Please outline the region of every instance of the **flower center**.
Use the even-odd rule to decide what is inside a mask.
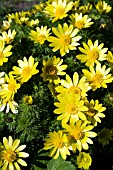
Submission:
[[[92,108],[89,108],[88,112],[87,110],[87,115],[91,116],[91,117],[95,115],[96,114],[96,110]]]
[[[89,163],[90,161],[89,157],[86,157],[86,155],[83,159],[83,160],[85,163]]]
[[[44,34],[40,34],[38,37],[39,44],[40,43],[41,43],[46,40],[46,36]]]
[[[84,25],[83,21],[78,21],[76,22],[75,23],[75,27],[77,27],[77,28],[81,29],[85,26]]]
[[[62,45],[69,45],[71,41],[70,37],[68,36],[64,36],[66,35],[62,36],[61,36],[60,40],[59,40]]]
[[[72,92],[74,94],[80,94],[81,93],[81,89],[79,87],[75,86],[71,86],[69,89],[69,92]]]
[[[15,91],[15,87],[16,88],[14,84],[8,84],[8,90],[11,91]]]
[[[100,84],[103,80],[103,75],[101,74],[95,74],[95,76],[93,78],[92,82],[94,82],[96,84]]]
[[[74,115],[77,114],[78,111],[76,106],[73,104],[67,104],[66,110],[68,114]]]
[[[58,148],[63,146],[63,143],[61,139],[57,138],[57,139],[53,141],[55,147],[56,145]]]
[[[83,138],[84,137],[84,133],[77,127],[74,127],[72,131],[71,130],[71,135],[75,140],[79,140]]]
[[[57,75],[57,71],[58,73],[56,66],[47,66],[46,71],[48,75],[52,75],[53,76]]]
[[[95,61],[99,56],[98,52],[97,52],[93,50],[92,50],[88,52],[87,56],[90,60]]]
[[[31,68],[29,67],[24,67],[24,70],[23,68],[22,73],[23,77],[27,77],[31,72]]]
[[[4,57],[4,55],[2,51],[0,51],[0,59],[3,59]]]
[[[56,10],[55,14],[57,18],[58,16],[58,18],[62,17],[62,14],[63,16],[65,12],[63,7],[61,6],[59,6]]]
[[[15,152],[11,150],[7,150],[4,154],[3,156],[4,160],[9,161],[7,162],[12,162],[16,160],[16,153]]]

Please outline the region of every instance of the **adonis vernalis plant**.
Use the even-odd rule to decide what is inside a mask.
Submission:
[[[79,168],[92,170],[97,169],[112,169],[113,165],[113,147],[112,143],[113,139],[113,35],[113,2],[108,0],[104,1],[101,0],[92,2],[91,0],[86,1],[82,0],[50,0],[33,5],[29,10],[10,13],[2,18],[0,30],[0,138],[0,167],[4,170],[18,170],[22,169],[33,170],[41,169],[46,170],[58,169],[63,170],[66,168],[74,170]],[[22,151],[26,146],[26,152]],[[20,142],[25,144],[19,146]],[[26,158],[26,162],[22,159]]]

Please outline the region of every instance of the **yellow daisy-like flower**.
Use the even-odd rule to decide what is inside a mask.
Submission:
[[[93,67],[95,62],[96,64],[98,60],[101,61],[106,60],[107,53],[106,55],[105,53],[107,52],[108,48],[103,48],[104,44],[105,43],[101,43],[99,46],[98,41],[97,39],[94,43],[94,44],[93,46],[93,42],[89,39],[87,44],[83,42],[83,44],[84,48],[80,47],[79,46],[79,50],[84,54],[80,54],[75,57],[78,59],[83,63],[85,63],[86,66],[90,66],[92,65]]]
[[[66,135],[64,134],[63,133],[60,129],[58,132],[49,132],[48,136],[45,140],[44,147],[45,150],[51,149],[50,157],[51,155],[51,157],[54,156],[53,158],[56,159],[58,158],[61,153],[62,158],[65,160],[68,154],[69,156],[70,154],[70,153],[67,147],[66,146],[68,141]]]
[[[54,28],[53,26],[52,30],[53,32],[56,36],[57,37],[51,36],[50,36],[46,39],[50,42],[52,42],[48,45],[51,47],[55,47],[53,48],[53,52],[54,52],[58,50],[60,50],[61,57],[62,56],[63,56],[67,53],[69,53],[69,50],[76,50],[76,46],[77,46],[80,44],[76,41],[78,41],[83,37],[79,36],[76,36],[76,35],[79,31],[76,27],[74,30],[73,25],[68,26],[65,22],[63,25],[63,27],[59,24],[58,23],[58,28]]]
[[[98,2],[95,6],[97,10],[100,14],[105,13],[107,13],[111,11],[112,7],[109,5],[104,1],[100,1],[102,0],[98,1]]]
[[[29,12],[25,11],[27,12],[23,11],[22,12],[18,12],[10,14],[7,15],[8,20],[11,22],[14,20],[16,24],[22,25],[22,23],[24,23],[28,20],[30,19],[27,17],[25,17],[29,15]]]
[[[7,62],[8,60],[7,56],[8,57],[12,55],[12,52],[10,51],[12,47],[12,45],[7,45],[9,46],[5,47],[5,43],[4,40],[0,40],[0,66],[2,66],[4,62]]]
[[[2,32],[2,36],[0,36],[0,40],[4,40],[6,44],[11,44],[14,39],[14,38],[16,34],[15,28],[11,33],[11,30],[9,28],[8,33],[6,31]]]
[[[28,104],[29,105],[33,103],[33,101],[32,96],[25,96],[23,99],[24,103]]]
[[[52,18],[53,18],[52,22],[54,22],[58,20],[58,19],[62,19],[68,15],[67,12],[71,10],[73,6],[73,2],[72,1],[68,2],[67,0],[55,0],[50,4],[51,3],[47,3],[47,7],[46,5],[44,12],[50,16]]]
[[[26,25],[29,25],[27,26],[32,27],[39,24],[39,20],[37,18],[36,20],[26,21]]]
[[[10,22],[8,21],[3,21],[3,23],[2,27],[1,27],[3,31],[5,31],[9,29],[10,27]]]
[[[109,74],[110,70],[110,68],[106,69],[106,67],[104,64],[101,68],[101,64],[99,62],[96,64],[96,68],[95,68],[92,66],[89,67],[90,71],[89,71],[85,69],[82,70],[87,79],[87,80],[89,83],[93,91],[94,91],[98,88],[103,87],[103,88],[107,88],[107,83],[111,83],[113,81],[113,77],[112,74]]]
[[[18,83],[17,83],[12,74],[9,73],[9,77],[8,75],[5,75],[6,81],[6,83],[2,84],[2,90],[0,91],[0,95],[3,101],[4,99],[5,101],[6,102],[14,99],[14,94],[18,92],[16,91],[20,88],[20,84]]]
[[[2,170],[7,170],[5,169],[11,170],[15,170],[13,169],[20,170],[22,169],[20,168],[19,164],[23,166],[27,166],[27,163],[21,158],[25,158],[29,156],[29,154],[25,152],[23,152],[23,149],[27,146],[25,145],[20,145],[19,147],[20,141],[19,139],[15,139],[13,142],[13,139],[10,135],[8,139],[5,137],[3,137],[3,145],[2,150],[0,156],[3,162],[2,167],[1,166]]]
[[[88,3],[87,5],[81,6],[80,6],[78,10],[83,14],[90,13],[90,12],[92,9],[92,4]]]
[[[108,142],[111,140],[113,140],[113,129],[109,129],[104,127],[101,131],[97,133],[98,137],[98,142],[102,144],[104,146],[110,143]]]
[[[31,31],[29,35],[31,35],[29,37],[33,42],[34,40],[34,43],[44,44],[44,43],[47,39],[50,34],[49,31],[50,33],[51,28],[47,29],[47,26],[43,27],[42,25],[41,28],[37,27],[36,30],[37,31],[31,30]]]
[[[95,126],[97,126],[97,122],[101,123],[101,119],[99,118],[104,118],[105,116],[105,114],[103,114],[103,111],[107,110],[106,109],[106,107],[102,107],[102,104],[99,104],[99,101],[97,100],[94,101],[93,98],[90,102],[87,100],[85,100],[85,105],[87,106],[88,110],[87,112],[86,110],[86,116],[88,121],[89,121]]]
[[[75,13],[75,10],[77,10],[80,4],[80,0],[77,0],[73,2],[73,9],[72,9]]]
[[[76,95],[77,94],[78,94],[83,97],[87,96],[87,92],[92,88],[90,87],[88,82],[86,82],[86,78],[84,75],[79,81],[79,76],[77,72],[76,71],[73,75],[73,82],[71,79],[69,75],[67,73],[66,76],[66,80],[62,80],[62,78],[60,82],[62,86],[68,89],[68,92],[70,92]],[[56,89],[57,91],[57,88]]]
[[[43,73],[41,73],[41,77],[43,77],[43,81],[49,81],[51,84],[52,82],[56,84],[60,83],[60,77],[59,79],[58,75],[63,75],[67,74],[63,71],[67,68],[67,65],[60,65],[63,63],[63,59],[57,58],[56,56],[52,56],[54,57],[48,59],[47,61],[43,60],[43,65],[44,67],[42,69]]]
[[[86,170],[89,170],[90,165],[91,167],[92,160],[91,155],[90,157],[89,153],[82,152],[81,151],[77,157],[77,161],[76,162],[78,166],[78,168],[82,168]]]
[[[86,120],[86,116],[85,116],[84,112],[88,110],[88,108],[84,105],[84,101],[82,99],[81,101],[80,95],[76,95],[73,93],[64,92],[66,93],[62,95],[61,94],[57,95],[57,98],[59,102],[55,102],[54,104],[57,108],[58,106],[58,108],[54,110],[55,115],[56,114],[60,114],[61,115],[57,117],[57,120],[62,120],[62,124],[67,123],[69,120],[70,122],[74,119],[76,121],[80,119],[85,120]]]
[[[78,28],[79,29],[87,28],[91,26],[93,23],[92,21],[91,23],[91,18],[88,18],[88,15],[86,15],[82,16],[82,13],[79,14],[77,13],[73,14],[70,16],[71,21],[70,22],[73,26]]]
[[[28,62],[26,57],[23,58],[23,62],[22,60],[18,60],[18,63],[19,67],[15,66],[13,67],[13,71],[10,71],[12,72],[10,73],[15,75],[17,80],[21,82],[19,83],[23,83],[28,81],[32,76],[33,75],[37,74],[37,73],[40,71],[36,69],[36,68],[38,64],[38,62],[34,63],[34,59],[31,55],[28,60]]]
[[[42,2],[38,2],[40,3],[34,5],[34,7],[36,10],[37,11],[43,12],[42,11],[44,10],[46,3]]]
[[[113,55],[111,51],[108,51],[107,57],[106,60],[111,64],[113,64]]]
[[[88,143],[91,144],[93,144],[93,142],[90,138],[96,137],[97,135],[96,133],[91,131],[94,127],[93,125],[86,125],[89,123],[86,121],[79,120],[75,123],[74,119],[69,125],[67,124],[63,124],[63,126],[66,130],[67,137],[69,140],[69,145],[72,146],[72,151],[75,147],[80,151],[81,151],[83,147],[84,150],[88,150],[89,146],[88,147]]]
[[[4,100],[2,101],[1,99],[0,104],[0,111],[4,111],[4,110],[6,106],[6,113],[8,113],[10,109],[11,109],[11,110],[14,114],[18,113],[18,105],[14,100],[10,100],[8,101]]]

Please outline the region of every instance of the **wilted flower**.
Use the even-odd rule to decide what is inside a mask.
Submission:
[[[113,130],[111,129],[106,128],[104,127],[101,131],[97,133],[98,138],[98,142],[102,144],[104,146],[110,143],[108,142],[111,140],[113,140]]]

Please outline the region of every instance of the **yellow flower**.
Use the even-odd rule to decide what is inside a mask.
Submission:
[[[47,39],[50,34],[49,32],[51,28],[49,29],[47,29],[47,26],[43,27],[42,25],[41,28],[37,27],[36,30],[37,31],[31,30],[31,31],[29,35],[30,35],[29,38],[34,41],[34,43],[44,44],[44,43]]]
[[[34,8],[37,10],[35,11],[39,11],[42,12],[45,7],[45,3],[41,2],[39,2],[39,4],[34,5]]]
[[[92,9],[92,4],[88,3],[87,5],[81,6],[79,7],[78,11],[79,11],[83,14],[87,13],[91,13],[90,12]]]
[[[29,21],[29,18],[25,16],[29,15],[29,12],[25,11],[27,12],[21,11],[23,12],[18,12],[10,14],[7,15],[8,20],[11,22],[14,20],[16,24],[22,25],[22,23],[25,23],[28,19]]]
[[[2,101],[1,99],[0,104],[0,111],[3,111],[5,108],[6,106],[6,113],[8,113],[10,109],[11,109],[11,110],[14,114],[17,113],[18,113],[18,105],[14,100],[10,100],[8,101],[4,100]]]
[[[74,13],[76,9],[77,11],[77,7],[78,8],[80,4],[80,0],[77,0],[73,2],[73,9]]]
[[[91,18],[88,18],[88,15],[86,15],[82,16],[82,13],[79,14],[77,13],[73,14],[70,16],[71,21],[70,22],[73,26],[78,28],[79,29],[87,28],[91,26],[93,23],[92,21],[91,23]]]
[[[93,144],[93,141],[89,138],[96,137],[97,135],[96,133],[91,131],[94,127],[93,125],[87,125],[88,123],[88,121],[85,121],[79,120],[75,123],[74,119],[69,125],[67,124],[63,124],[63,126],[66,130],[65,131],[67,135],[67,138],[70,140],[68,141],[70,146],[70,148],[69,146],[70,150],[72,145],[72,149],[73,151],[76,145],[76,148],[80,151],[81,151],[83,147],[84,150],[88,150],[89,146],[88,147],[88,143],[91,144]]]
[[[1,27],[3,31],[5,31],[9,29],[10,27],[10,22],[8,21],[3,21],[3,23],[2,27]]]
[[[99,101],[97,100],[94,101],[93,99],[89,102],[87,99],[85,102],[86,107],[87,105],[88,111],[86,111],[86,116],[88,121],[89,121],[95,126],[97,126],[97,122],[101,123],[101,119],[99,118],[104,118],[105,116],[105,114],[103,114],[103,111],[107,110],[106,109],[106,107],[102,107],[102,104],[99,104]]]
[[[57,29],[53,27],[52,29],[53,33],[57,36],[56,37],[52,36],[50,36],[46,39],[50,42],[51,42],[49,46],[51,47],[55,47],[53,48],[53,52],[54,52],[58,50],[60,50],[61,57],[62,56],[63,56],[67,53],[69,53],[69,50],[76,50],[76,46],[77,46],[80,44],[76,41],[78,41],[83,37],[79,36],[76,36],[76,35],[79,31],[76,27],[74,30],[73,25],[68,26],[65,22],[63,25],[63,27],[59,24],[58,23],[58,27]]]
[[[47,7],[46,5],[44,12],[50,16],[52,18],[53,18],[52,22],[54,22],[58,20],[58,19],[62,19],[68,15],[67,12],[71,10],[73,6],[73,2],[71,1],[72,2],[67,2],[67,0],[53,0],[51,4],[49,3],[47,3]]]
[[[29,105],[33,103],[33,101],[32,96],[25,96],[23,99],[24,103],[28,104]]]
[[[11,44],[14,39],[14,38],[16,34],[15,28],[12,32],[12,34],[10,29],[9,28],[8,33],[6,31],[2,32],[2,36],[0,36],[0,40],[4,40],[6,44]]]
[[[27,163],[22,159],[20,158],[25,158],[29,156],[29,154],[25,152],[21,151],[27,146],[25,145],[20,145],[19,147],[20,141],[19,139],[15,139],[14,142],[11,136],[10,135],[8,139],[5,137],[3,137],[3,145],[4,145],[1,152],[0,156],[3,162],[2,169],[2,170],[11,169],[9,170],[13,169],[12,170],[16,169],[17,170],[21,170],[20,166],[19,165],[19,164],[23,166],[27,166]]]
[[[51,84],[52,82],[56,84],[60,83],[60,77],[59,79],[58,75],[63,75],[67,74],[63,71],[67,68],[67,65],[60,65],[63,63],[63,59],[57,58],[55,57],[57,56],[53,56],[53,57],[48,59],[47,61],[43,60],[43,65],[44,67],[42,69],[43,73],[41,73],[41,77],[43,77],[43,81],[49,81]]]
[[[86,78],[84,75],[79,81],[79,76],[77,72],[76,71],[73,75],[73,82],[71,79],[69,75],[67,73],[66,76],[66,80],[62,80],[62,78],[60,82],[62,86],[68,89],[68,92],[74,93],[75,95],[78,94],[83,97],[87,96],[87,92],[92,88],[88,85],[90,84],[86,82]],[[57,87],[56,90],[58,89]]]
[[[59,130],[58,132],[49,132],[48,136],[45,140],[44,147],[45,150],[51,149],[50,157],[51,155],[51,157],[54,156],[53,158],[56,159],[60,156],[58,155],[61,154],[62,158],[65,160],[68,154],[69,156],[70,154],[70,153],[67,147],[66,146],[68,141],[66,135],[61,132],[63,131]]]
[[[14,94],[18,92],[16,91],[20,88],[20,84],[18,83],[17,83],[12,74],[9,73],[9,78],[7,74],[6,76],[5,74],[6,82],[5,84],[2,84],[2,90],[0,91],[0,95],[3,101],[4,99],[5,101],[6,102],[14,99]]]
[[[37,18],[36,20],[26,21],[26,25],[29,25],[27,26],[32,27],[39,24],[39,20]]]
[[[108,51],[107,57],[106,60],[111,64],[113,64],[113,55],[111,51]]]
[[[38,64],[38,62],[34,63],[34,59],[31,55],[28,60],[28,62],[26,57],[23,58],[23,62],[22,60],[18,60],[18,63],[19,67],[15,66],[13,67],[13,71],[10,72],[15,75],[16,75],[16,79],[20,81],[20,83],[23,83],[28,81],[32,76],[33,75],[37,74],[37,73],[40,71],[36,69],[36,68]]]
[[[110,143],[108,142],[111,140],[113,140],[113,130],[111,129],[106,128],[104,127],[101,131],[97,133],[98,137],[98,142],[104,146]]]
[[[107,52],[108,48],[103,48],[104,44],[103,43],[99,45],[98,46],[98,41],[97,39],[94,43],[94,46],[91,40],[88,40],[88,46],[87,44],[83,42],[83,44],[84,48],[80,47],[79,46],[79,50],[84,54],[80,54],[75,57],[80,60],[81,60],[82,63],[85,63],[86,66],[90,66],[92,65],[93,67],[95,62],[96,64],[98,60],[101,61],[106,60],[107,53],[106,55],[105,53]]]
[[[100,26],[101,30],[102,29],[106,28],[107,24],[105,23],[101,23]]]
[[[7,56],[8,57],[12,55],[12,52],[10,51],[12,47],[12,45],[7,45],[9,46],[5,47],[5,43],[4,40],[0,40],[0,66],[2,66],[4,62],[7,62],[8,60]]]
[[[104,1],[100,1],[102,0],[98,1],[98,2],[95,6],[97,10],[97,12],[98,10],[100,14],[105,13],[107,13],[111,11],[112,7],[109,5]]]
[[[104,64],[101,68],[101,64],[99,62],[96,64],[96,68],[92,68],[94,67],[92,66],[89,67],[90,71],[89,71],[85,69],[82,70],[87,79],[87,82],[88,80],[90,86],[91,86],[93,91],[94,91],[98,88],[103,87],[103,88],[107,88],[107,83],[111,83],[113,80],[113,76],[111,74],[107,74],[110,72],[110,68],[106,69],[106,67]]]
[[[88,110],[88,108],[84,105],[84,101],[80,99],[80,95],[76,95],[73,93],[64,92],[66,93],[62,95],[62,94],[57,95],[57,98],[59,102],[55,102],[54,104],[57,108],[58,106],[58,108],[54,110],[55,115],[56,114],[60,114],[61,115],[57,117],[57,120],[62,120],[62,124],[67,123],[69,120],[70,122],[74,119],[76,122],[79,119],[86,120],[86,116],[85,116],[84,112]]]
[[[90,165],[91,167],[92,160],[91,155],[90,157],[89,153],[82,152],[81,151],[77,157],[77,162],[76,162],[78,166],[78,168],[82,168],[86,170],[89,170]]]

